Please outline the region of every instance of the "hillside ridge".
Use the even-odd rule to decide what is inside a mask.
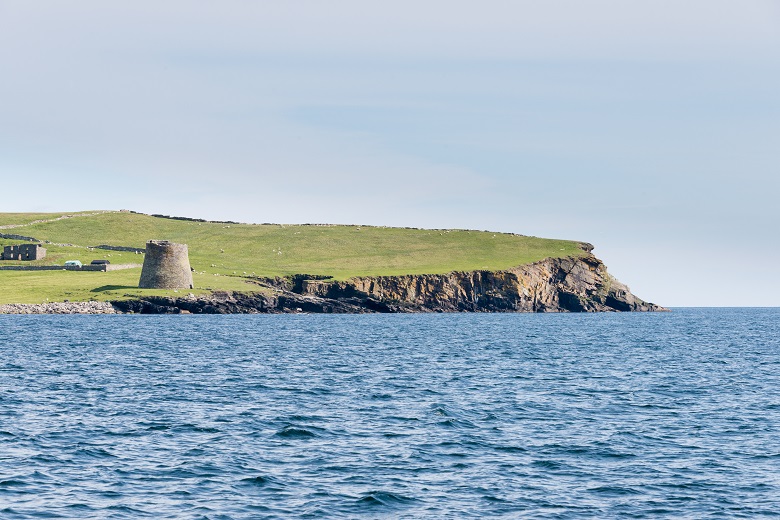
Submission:
[[[362,225],[248,224],[126,211],[101,210],[63,214],[0,214],[0,228],[15,232],[0,234],[0,246],[22,239],[40,242],[49,250],[46,258],[29,263],[37,265],[61,265],[65,259],[76,259],[86,263],[95,258],[128,264],[139,263],[148,239],[161,239],[188,244],[196,289],[186,299],[201,302],[199,309],[224,309],[231,306],[209,304],[217,295],[232,294],[227,300],[264,299],[264,303],[255,302],[255,311],[294,312],[310,306],[312,312],[394,311],[399,312],[454,311],[559,311],[660,310],[625,291],[605,297],[614,282],[587,242],[538,238],[519,234],[457,229],[400,228]],[[129,311],[147,312],[154,307],[188,310],[183,295],[168,291],[138,289],[138,270],[93,274],[79,273],[64,274],[60,271],[25,273],[0,271],[0,304],[95,301],[108,301],[121,308],[123,301],[138,302]]]

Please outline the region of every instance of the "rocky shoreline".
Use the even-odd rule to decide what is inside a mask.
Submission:
[[[87,301],[89,302],[57,302],[38,304],[6,304],[0,305],[0,314],[116,314],[118,312],[111,303],[107,302]]]
[[[535,263],[502,271],[474,271],[432,275],[415,275],[354,278],[346,281],[335,281],[312,275],[296,275],[288,278],[260,279],[255,281],[264,288],[264,292],[252,293],[221,292],[204,298],[191,296],[178,298],[158,297],[112,303],[120,312],[151,313],[233,314],[240,313],[410,313],[433,312],[596,312],[665,311],[663,307],[643,301],[632,294],[629,288],[609,275],[603,263],[592,254],[583,256],[557,259],[549,258]]]
[[[473,271],[431,275],[360,277],[344,281],[335,281],[319,276],[301,274],[285,278],[266,278],[253,280],[258,286],[257,292],[215,292],[207,296],[156,297],[108,302],[54,303],[35,305],[16,304],[0,306],[0,313],[110,314],[115,313],[166,314],[345,313],[497,312],[593,312],[666,311],[663,307],[643,301],[632,294],[629,288],[612,277],[598,258],[589,253],[581,257],[549,258],[535,263],[501,271]]]

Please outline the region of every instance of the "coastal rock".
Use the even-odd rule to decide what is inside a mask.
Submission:
[[[6,304],[0,305],[0,314],[114,314],[117,312],[110,302],[104,302],[90,301],[88,302],[55,302],[39,304]]]
[[[307,275],[257,280],[258,284],[264,286],[263,292],[251,293],[222,292],[203,297],[170,298],[164,297],[151,297],[140,300],[112,302],[120,312],[149,313],[188,313],[203,314],[308,312],[313,313],[440,312],[548,312],[661,311],[666,309],[638,298],[631,293],[629,288],[609,275],[603,263],[592,254],[581,256],[546,260],[502,271],[476,271],[397,276],[359,277],[344,281],[334,281],[322,276]]]
[[[326,298],[366,296],[385,303],[411,306],[418,310],[453,312],[463,311],[478,312],[588,312],[611,311],[656,311],[664,308],[643,301],[632,294],[629,288],[609,275],[603,263],[593,255],[543,260],[539,262],[502,271],[483,271],[455,272],[439,275],[414,275],[383,277],[363,277],[341,282],[314,280],[303,280],[300,293]]]

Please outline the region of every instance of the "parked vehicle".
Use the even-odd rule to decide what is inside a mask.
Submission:
[[[92,265],[109,265],[110,263],[110,261],[103,259],[95,259],[97,260],[93,260],[89,263]]]
[[[82,262],[78,260],[67,260],[64,265],[67,266],[73,266],[82,267]]]

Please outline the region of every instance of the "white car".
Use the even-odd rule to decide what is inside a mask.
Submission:
[[[78,260],[69,260],[64,263],[65,266],[76,266],[80,267],[82,266],[82,262]]]

